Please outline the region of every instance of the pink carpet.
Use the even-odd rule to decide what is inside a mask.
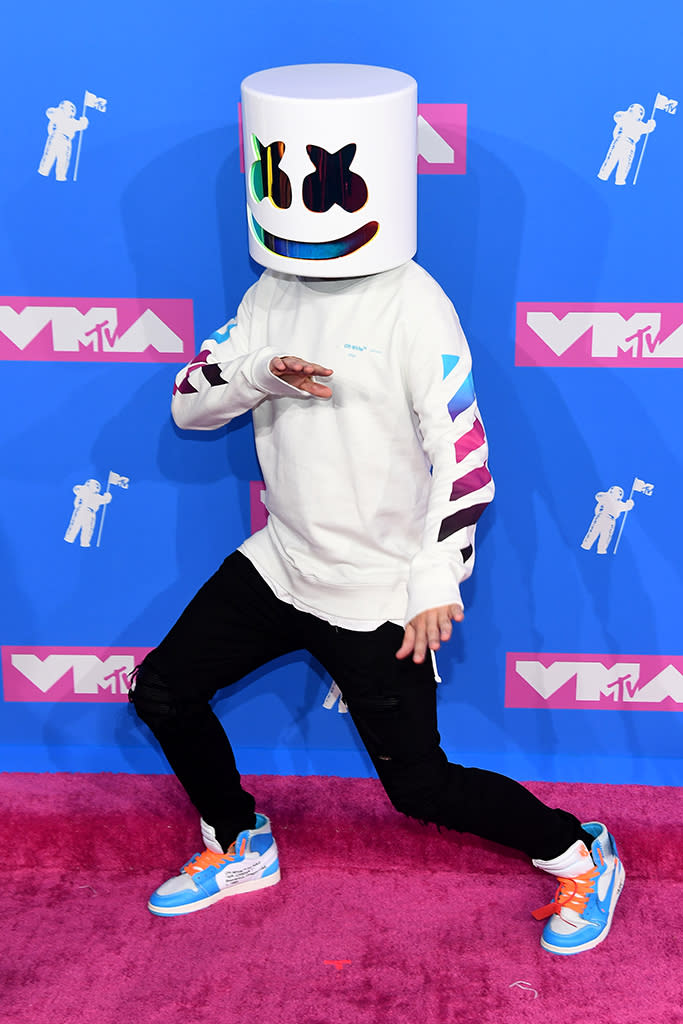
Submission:
[[[540,927],[529,912],[550,899],[555,886],[521,856],[479,840],[425,828],[394,813],[376,780],[262,777],[247,779],[263,811],[272,817],[281,855],[282,883],[263,892],[239,896],[186,918],[158,919],[146,910],[147,895],[199,848],[196,817],[174,779],[166,776],[0,774],[0,832],[6,857],[1,897],[0,1021],[24,1024],[234,1024],[518,1024],[683,1024],[683,965],[679,897],[683,897],[683,791],[664,787],[532,784],[533,790],[548,803],[565,806],[584,819],[607,820],[618,841],[628,876],[610,936],[603,945],[578,957],[559,958],[542,951],[538,943]]]

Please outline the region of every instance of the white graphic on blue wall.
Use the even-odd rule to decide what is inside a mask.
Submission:
[[[101,485],[98,480],[90,479],[73,487],[75,497],[72,515],[64,537],[65,542],[74,543],[78,538],[81,547],[90,547],[95,530],[98,514],[101,510],[96,546],[100,546],[106,510],[112,499],[111,486],[117,486],[128,490],[129,478],[110,471],[108,477],[106,492],[101,493]]]
[[[600,180],[607,181],[614,170],[614,184],[625,185],[632,165],[637,145],[644,135],[644,140],[632,184],[636,184],[649,136],[656,127],[655,116],[657,109],[675,115],[678,101],[657,92],[650,118],[645,122],[645,109],[641,104],[633,103],[625,110],[617,110],[614,115],[615,127],[613,131],[613,139],[598,174]]]
[[[77,181],[83,135],[89,124],[89,120],[85,115],[86,109],[91,108],[103,113],[106,112],[107,101],[86,90],[84,96],[82,116],[77,117],[77,108],[73,102],[66,99],[61,101],[57,107],[48,107],[45,113],[48,119],[47,137],[38,172],[47,178],[54,169],[56,181],[66,181],[71,161],[73,139],[78,133],[78,144],[76,158],[74,165],[73,180]]]
[[[332,710],[337,705],[338,712],[343,714],[348,712],[348,707],[344,700],[339,686],[333,681],[323,703],[323,707],[328,710]]]
[[[615,484],[606,491],[600,491],[595,495],[596,503],[593,519],[580,546],[589,551],[597,541],[597,554],[606,554],[614,533],[619,518],[623,516],[612,553],[616,555],[628,513],[635,507],[633,496],[635,492],[651,497],[655,486],[635,476],[629,497],[624,501],[624,490]]]
[[[430,163],[454,163],[455,159],[454,150],[447,141],[420,113],[417,120],[418,154],[422,156]]]

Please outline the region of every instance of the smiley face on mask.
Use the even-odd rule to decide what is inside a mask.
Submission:
[[[262,265],[288,273],[314,277],[359,276],[393,268],[413,257],[416,246],[416,83],[408,75],[388,69],[354,65],[299,65],[255,73],[242,82],[242,91],[248,227],[250,255]]]

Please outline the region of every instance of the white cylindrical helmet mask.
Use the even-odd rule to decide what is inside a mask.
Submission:
[[[252,258],[266,267],[286,273],[314,277],[361,276],[391,269],[414,257],[416,249],[417,135],[417,84],[411,76],[395,70],[363,65],[319,64],[276,68],[252,74],[242,82],[242,109],[249,248]]]

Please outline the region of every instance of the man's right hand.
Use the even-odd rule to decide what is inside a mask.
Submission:
[[[312,380],[313,376],[331,376],[333,371],[317,364],[309,362],[295,356],[283,356],[272,359],[269,365],[270,372],[292,386],[315,397],[328,398],[332,396],[332,388]]]

